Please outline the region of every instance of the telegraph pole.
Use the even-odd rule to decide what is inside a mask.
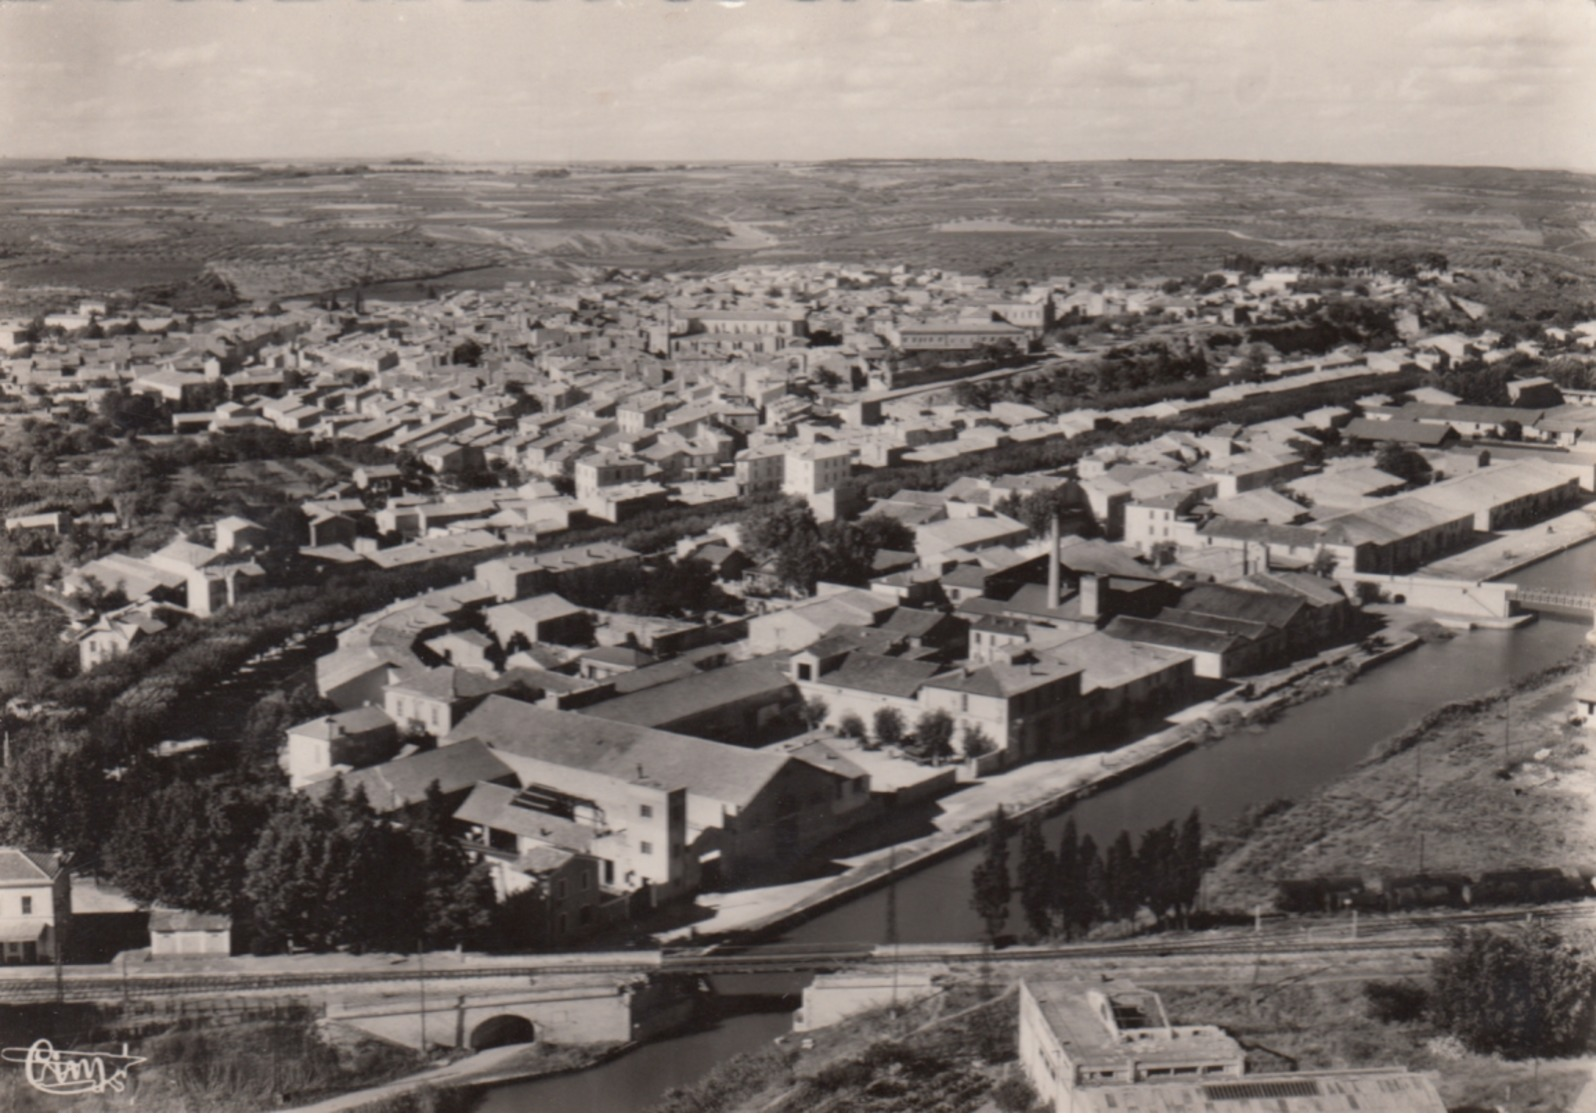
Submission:
[[[426,1027],[425,973],[423,944],[418,942],[417,956],[418,960],[418,981],[420,996],[420,1047],[421,1051],[424,1057],[427,1050]]]
[[[889,872],[886,902],[886,932],[887,940],[892,950],[891,974],[892,986],[891,1014],[895,1020],[898,1013],[898,943],[895,863],[896,843],[889,847]]]
[[[1424,870],[1424,843],[1422,793],[1422,740],[1414,745],[1416,772],[1416,786],[1415,797],[1420,819],[1419,835],[1418,872],[1422,877]]]
[[[1511,732],[1511,692],[1504,697],[1504,727],[1503,750],[1503,761],[1504,777],[1506,776],[1509,763],[1509,756]]]

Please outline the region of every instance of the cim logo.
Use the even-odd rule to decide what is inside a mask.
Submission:
[[[6,1048],[0,1051],[0,1057],[9,1062],[23,1064],[28,1084],[40,1092],[55,1095],[102,1094],[109,1090],[122,1093],[128,1083],[128,1070],[147,1059],[128,1054],[127,1044],[123,1044],[121,1054],[56,1050],[49,1039],[39,1039],[27,1048]]]

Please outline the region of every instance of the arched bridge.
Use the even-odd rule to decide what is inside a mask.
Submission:
[[[627,1042],[686,1022],[695,1007],[696,981],[656,977],[648,980],[599,983],[543,989],[430,997],[411,996],[327,1005],[326,1017],[397,1044],[417,1048],[440,1046],[475,1050],[534,1041],[566,1044]]]

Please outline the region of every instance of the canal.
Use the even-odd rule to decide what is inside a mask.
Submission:
[[[1511,631],[1481,630],[1417,649],[1371,671],[1351,685],[1294,707],[1260,732],[1241,731],[1086,800],[1046,824],[1054,842],[1067,816],[1104,846],[1123,828],[1136,833],[1199,808],[1208,824],[1225,822],[1250,804],[1282,797],[1300,798],[1340,775],[1368,754],[1371,747],[1442,704],[1477,694],[1552,664],[1572,654],[1591,627],[1589,623],[1543,615],[1535,624]],[[482,1111],[636,1111],[654,1108],[667,1087],[693,1081],[718,1061],[762,1045],[787,1029],[787,1014],[765,1013],[729,1018],[715,1028],[642,1047],[611,1063],[567,1076],[489,1088],[479,1104]],[[977,849],[932,864],[896,883],[897,921],[903,942],[978,941],[982,931],[966,900]],[[784,941],[804,943],[872,942],[885,938],[887,895],[884,889],[862,895],[787,932]],[[1520,585],[1588,593],[1596,576],[1596,540],[1511,575]]]
[[[1104,849],[1122,829],[1137,834],[1199,808],[1206,824],[1225,823],[1250,805],[1280,798],[1299,799],[1342,774],[1367,755],[1371,747],[1445,703],[1470,697],[1558,662],[1574,652],[1592,626],[1589,622],[1544,615],[1535,624],[1509,631],[1477,630],[1445,642],[1423,645],[1359,678],[1355,683],[1292,708],[1259,732],[1239,731],[1079,803],[1043,826],[1050,842],[1056,842],[1067,817]],[[896,885],[897,923],[902,941],[967,942],[980,940],[984,930],[966,900],[967,885],[981,852],[978,847],[935,863]],[[881,940],[886,923],[886,891],[880,890],[862,895],[791,930],[783,938],[793,942],[852,942]],[[1510,580],[1526,586],[1589,593],[1596,573],[1596,540],[1517,572]]]
[[[770,1011],[727,1017],[708,1029],[645,1044],[614,1060],[586,1070],[488,1088],[477,1103],[477,1112],[642,1112],[656,1109],[664,1092],[673,1086],[691,1083],[729,1056],[768,1044],[790,1029],[792,1014],[788,1011]]]

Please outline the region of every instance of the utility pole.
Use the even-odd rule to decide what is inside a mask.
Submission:
[[[1418,872],[1422,876],[1424,872],[1424,836],[1422,820],[1422,740],[1414,745],[1416,772],[1416,788],[1415,797],[1421,820],[1419,834]]]
[[[896,1020],[898,1013],[898,941],[895,860],[896,847],[895,843],[889,847],[889,868],[888,887],[886,899],[886,930],[887,940],[892,950],[891,974],[892,986],[891,1017]]]
[[[1503,762],[1504,776],[1506,775],[1509,762],[1509,758],[1511,731],[1511,692],[1504,696],[1504,727],[1503,750]]]
[[[420,995],[420,1047],[421,1051],[424,1057],[427,1050],[426,1027],[426,1014],[424,952],[423,944],[418,942],[417,956],[418,960],[418,980]]]

